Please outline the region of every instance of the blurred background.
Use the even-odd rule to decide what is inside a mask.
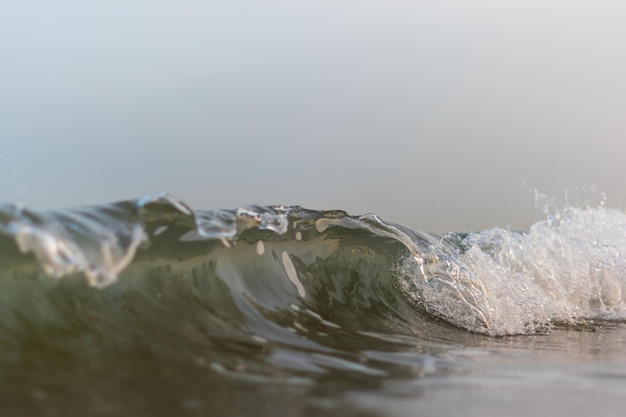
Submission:
[[[249,204],[297,204],[314,209],[344,209],[355,215],[374,211],[385,219],[428,231],[473,230],[496,226],[525,228],[543,216],[535,207],[533,189],[560,199],[572,188],[607,194],[607,206],[626,208],[626,195],[622,183],[626,168],[626,1],[447,1],[344,0],[286,1],[168,1],[110,0],[105,2],[4,0],[0,6],[0,202],[21,202],[38,209],[111,202],[166,190],[196,208],[231,208]]]

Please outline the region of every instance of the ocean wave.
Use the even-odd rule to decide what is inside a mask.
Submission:
[[[275,339],[287,343],[310,344],[323,352],[325,342],[312,337],[307,326],[313,326],[323,335],[329,331],[372,332],[414,334],[421,326],[442,323],[485,334],[496,335],[541,332],[553,326],[577,324],[587,320],[623,320],[626,316],[625,290],[626,280],[626,216],[623,211],[604,208],[565,208],[552,213],[525,232],[497,229],[464,234],[452,233],[441,236],[418,231],[383,220],[375,215],[352,216],[342,211],[314,211],[295,206],[252,206],[231,210],[195,210],[166,193],[134,200],[99,206],[41,212],[11,205],[0,207],[0,234],[3,240],[2,284],[4,293],[36,291],[48,303],[50,295],[40,287],[79,285],[75,278],[82,273],[89,285],[80,293],[101,299],[125,297],[138,288],[178,305],[182,298],[193,298],[215,314],[207,321],[217,325],[210,333],[224,334],[224,339],[240,337],[253,343]],[[13,322],[17,297],[6,296],[3,301],[4,321]]]

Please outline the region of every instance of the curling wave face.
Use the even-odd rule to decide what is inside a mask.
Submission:
[[[223,316],[219,321],[240,323],[225,333],[227,338],[238,332],[257,342],[272,339],[278,331],[280,340],[297,337],[298,343],[313,342],[299,321],[315,321],[324,328],[384,333],[390,329],[411,334],[426,323],[443,322],[472,331],[494,335],[541,332],[553,326],[576,324],[588,320],[623,320],[626,316],[626,216],[623,211],[601,208],[570,208],[554,211],[526,232],[497,229],[465,234],[432,235],[387,222],[374,215],[351,216],[342,211],[314,211],[295,206],[251,206],[234,210],[194,210],[169,195],[163,194],[102,206],[39,213],[15,206],[0,207],[0,231],[3,249],[2,278],[3,294],[23,293],[47,286],[76,285],[76,275],[83,275],[92,288],[80,290],[85,294],[103,292],[96,297],[122,296],[136,288],[153,293],[166,284],[170,287],[162,297],[199,297],[197,301]],[[3,300],[4,320],[10,321],[17,298],[6,295]],[[288,311],[290,323],[285,323],[284,311]],[[41,292],[44,302],[51,295]]]

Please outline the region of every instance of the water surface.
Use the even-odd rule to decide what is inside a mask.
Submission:
[[[0,404],[4,415],[292,415],[489,415],[578,415],[585,414],[620,415],[626,386],[626,368],[622,353],[625,336],[626,213],[603,207],[567,207],[546,212],[546,218],[525,231],[502,229],[436,235],[406,228],[371,215],[354,216],[342,211],[314,211],[295,206],[252,206],[231,210],[194,210],[165,193],[107,205],[42,212],[9,205],[0,208],[0,387]]]

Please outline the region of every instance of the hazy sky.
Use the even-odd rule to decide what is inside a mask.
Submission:
[[[533,206],[532,188],[561,198],[568,188],[593,186],[607,194],[609,206],[626,207],[624,187],[626,144],[626,4],[622,1],[316,1],[62,1],[4,1],[0,7],[0,202],[22,201],[36,209],[109,202],[167,190],[197,208],[229,208],[249,204],[296,204],[319,209],[342,208],[354,214],[378,212],[383,218],[426,230],[466,230],[497,226],[526,227],[541,215]]]

